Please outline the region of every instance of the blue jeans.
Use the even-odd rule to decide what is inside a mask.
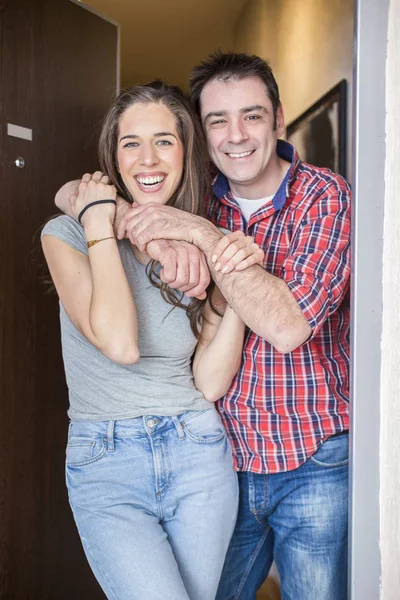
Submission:
[[[239,473],[240,504],[237,523],[227,555],[216,600],[255,600],[257,589],[262,585],[274,559],[281,577],[281,592],[283,600],[345,600],[347,596],[347,532],[348,510],[348,434],[328,438],[311,458],[298,468],[292,471],[268,475],[262,475],[249,472]]]
[[[93,571],[107,597],[116,600],[214,600],[226,553],[235,525],[238,501],[237,477],[233,469],[231,449],[217,411],[213,408],[203,411],[191,411],[175,417],[148,416],[127,420],[99,422],[74,421],[70,425],[66,462],[66,477],[70,503],[86,555]]]

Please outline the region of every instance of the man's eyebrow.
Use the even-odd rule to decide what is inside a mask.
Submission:
[[[251,106],[245,107],[241,109],[240,110],[241,113],[247,113],[255,111],[259,111],[268,112],[266,108],[267,107],[265,107],[261,105],[253,105]]]
[[[158,132],[153,134],[154,137],[171,136],[175,137],[176,139],[176,135],[171,132]],[[119,139],[119,143],[120,142],[125,139],[139,139],[140,136],[133,134],[128,134],[124,136],[123,136]]]
[[[246,107],[242,108],[239,112],[243,114],[247,114],[247,113],[255,111],[259,111],[268,112],[268,111],[265,106],[259,105],[253,105]],[[204,123],[206,123],[209,119],[213,117],[217,117],[226,116],[228,113],[227,109],[222,111],[217,111],[209,112],[204,118]]]
[[[207,122],[210,118],[215,117],[226,116],[228,112],[229,111],[224,110],[222,111],[215,111],[207,113],[207,114],[204,118],[204,122]]]

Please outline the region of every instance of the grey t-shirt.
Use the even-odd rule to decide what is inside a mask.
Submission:
[[[134,297],[138,321],[138,340],[140,360],[132,366],[119,365],[110,360],[94,347],[76,328],[60,303],[60,316],[62,340],[62,349],[70,402],[69,417],[74,420],[112,420],[132,418],[148,414],[159,416],[174,416],[189,410],[205,410],[212,406],[194,386],[191,364],[191,357],[196,345],[196,339],[191,331],[188,317],[183,309],[173,307],[162,299],[160,291],[149,282],[143,265],[138,262],[132,251],[128,240],[118,242],[123,265]],[[41,235],[51,235],[60,239],[83,254],[87,254],[86,242],[82,227],[68,216],[61,216],[47,222]]]

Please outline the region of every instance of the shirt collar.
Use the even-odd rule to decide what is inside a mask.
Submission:
[[[289,194],[290,187],[294,179],[300,160],[299,155],[291,144],[283,140],[278,139],[277,142],[277,146],[276,150],[279,157],[291,163],[291,165],[280,186],[274,196],[273,201],[274,209],[277,210],[281,209],[285,204]],[[223,173],[219,172],[218,173],[213,182],[213,189],[215,196],[221,200],[230,194],[230,189],[228,180]]]

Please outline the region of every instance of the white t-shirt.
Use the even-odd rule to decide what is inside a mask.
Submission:
[[[274,195],[272,195],[267,197],[259,199],[245,199],[234,196],[234,198],[238,204],[247,222],[250,220],[251,215],[257,211],[258,209],[267,204],[273,200]]]

